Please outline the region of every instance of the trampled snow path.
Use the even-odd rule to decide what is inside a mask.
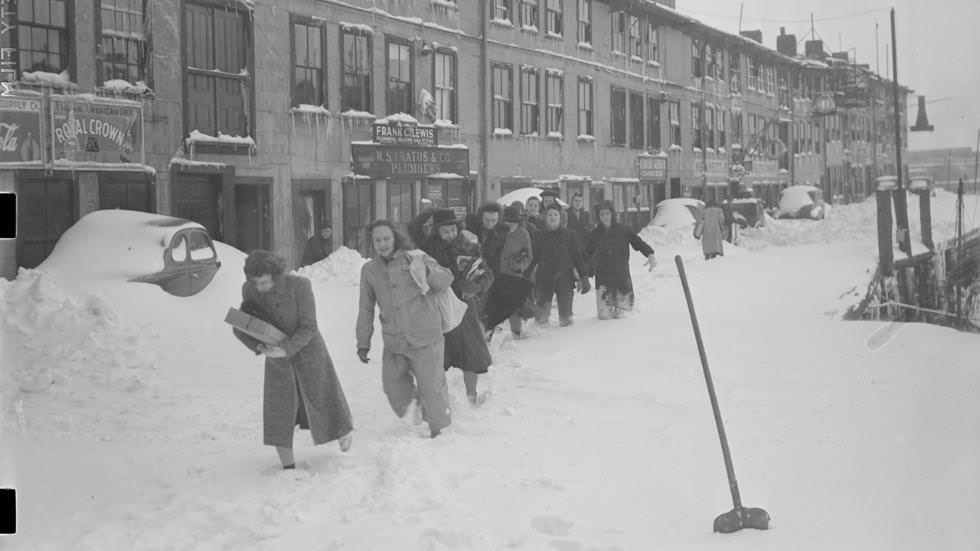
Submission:
[[[424,429],[393,418],[380,391],[380,341],[365,367],[352,354],[356,287],[316,284],[320,324],[353,409],[357,431],[352,452],[342,456],[333,445],[311,448],[307,432],[297,434],[297,455],[304,468],[294,473],[279,472],[274,452],[260,445],[261,364],[241,351],[216,312],[187,322],[152,325],[152,315],[134,321],[161,357],[151,390],[130,396],[126,411],[105,408],[100,414],[116,420],[111,431],[86,426],[75,439],[70,431],[8,425],[4,437],[15,451],[12,461],[22,507],[21,535],[9,542],[12,549],[487,549],[630,550],[641,549],[963,549],[980,541],[975,519],[980,511],[980,411],[977,337],[931,326],[897,326],[892,339],[868,340],[883,324],[836,321],[849,292],[862,291],[874,251],[863,245],[780,246],[703,263],[685,241],[676,247],[686,258],[745,504],[764,507],[774,516],[773,530],[723,536],[710,533],[713,517],[731,508],[721,456],[670,246],[658,248],[660,266],[650,275],[633,259],[638,308],[629,320],[596,321],[593,293],[576,299],[576,326],[544,329],[531,339],[503,344],[495,370],[481,383],[493,397],[478,411],[466,407],[458,371],[449,372],[456,419],[452,429],[434,442],[423,437]],[[43,415],[45,393],[28,397],[30,415]],[[175,347],[172,335],[189,341]]]

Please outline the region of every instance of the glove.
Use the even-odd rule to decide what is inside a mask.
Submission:
[[[658,264],[657,263],[653,254],[652,254],[647,257],[647,260],[644,265],[647,266],[649,271],[653,271],[654,267]]]
[[[587,277],[583,277],[579,279],[579,290],[581,294],[587,294],[591,289],[591,285]]]
[[[365,364],[369,363],[368,353],[370,349],[366,348],[357,348],[357,355],[360,361]]]

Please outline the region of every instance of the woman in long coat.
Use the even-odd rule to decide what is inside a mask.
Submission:
[[[618,318],[632,309],[634,302],[634,292],[629,267],[629,250],[630,246],[648,259],[646,264],[652,270],[655,265],[654,250],[631,228],[616,221],[612,203],[606,202],[599,207],[598,213],[600,222],[591,232],[586,248],[585,256],[595,275],[595,285],[597,300],[598,319]]]
[[[432,234],[423,244],[422,249],[443,267],[449,268],[454,277],[452,288],[457,297],[467,303],[467,311],[457,327],[445,334],[445,345],[444,368],[456,367],[462,370],[467,398],[472,405],[479,405],[481,399],[477,390],[478,375],[487,372],[492,362],[480,318],[482,306],[488,290],[494,281],[493,273],[481,258],[480,246],[471,232],[459,232],[460,223],[450,209],[439,209],[432,216],[433,227]],[[471,239],[467,238],[464,233],[469,234]]]
[[[704,210],[701,220],[697,222],[694,232],[695,237],[701,239],[702,249],[706,260],[712,259],[718,256],[724,256],[723,244],[725,235],[725,213],[715,202],[709,202]]]
[[[302,277],[284,274],[284,259],[270,251],[254,250],[246,259],[244,269],[247,279],[242,288],[243,301],[242,310],[273,325],[289,337],[277,345],[267,345],[236,329],[234,335],[252,351],[266,356],[263,401],[263,443],[276,448],[284,469],[295,468],[292,447],[295,425],[311,430],[314,446],[339,439],[340,450],[345,451],[350,447],[353,427],[349,407],[325,344],[317,326],[315,302],[310,281]]]

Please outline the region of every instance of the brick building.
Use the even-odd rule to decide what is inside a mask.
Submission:
[[[608,198],[632,223],[644,223],[659,199],[688,195],[719,199],[729,194],[734,164],[746,169],[739,179],[770,202],[789,183],[819,182],[830,195],[856,196],[885,166],[887,82],[846,60],[832,58],[808,41],[806,55],[797,55],[795,39],[780,36],[781,49],[763,46],[761,33],[728,34],[675,12],[672,1],[600,0],[284,0],[273,3],[245,0],[26,0],[11,11],[16,32],[3,36],[4,46],[19,51],[14,88],[32,88],[53,118],[61,97],[96,93],[95,101],[139,112],[142,155],[113,163],[56,162],[51,150],[31,161],[0,162],[0,190],[17,190],[22,198],[46,190],[22,209],[19,240],[0,244],[0,271],[10,278],[18,266],[36,266],[67,226],[93,209],[119,207],[156,211],[201,221],[216,238],[245,250],[261,247],[279,250],[294,266],[307,239],[325,219],[333,224],[336,243],[366,250],[361,229],[378,216],[406,222],[426,203],[468,212],[482,201],[528,185],[558,186],[564,198],[581,191],[591,205]],[[814,104],[822,95],[842,99],[844,85],[876,95],[875,110],[856,101],[828,116],[814,117]],[[45,78],[30,86],[25,71],[35,79],[66,70],[64,82]]]

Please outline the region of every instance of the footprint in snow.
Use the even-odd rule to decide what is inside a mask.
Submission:
[[[540,533],[552,536],[566,536],[572,527],[572,523],[560,517],[554,516],[534,517],[531,522],[532,526]]]

